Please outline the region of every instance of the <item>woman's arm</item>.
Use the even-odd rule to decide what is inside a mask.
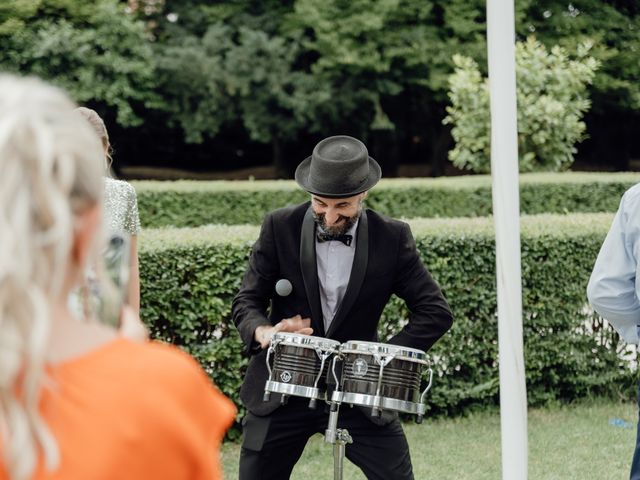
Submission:
[[[137,235],[132,235],[130,241],[130,270],[129,281],[128,304],[138,316],[140,311],[140,286],[139,271],[137,245]]]

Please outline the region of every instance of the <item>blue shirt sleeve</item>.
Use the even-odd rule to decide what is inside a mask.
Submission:
[[[638,286],[636,282],[638,266],[637,257],[639,242],[640,222],[640,185],[636,185],[625,193],[610,229],[598,255],[587,289],[587,296],[594,310],[609,322],[626,342],[637,344],[639,340],[638,329],[640,322],[640,303],[638,299]]]

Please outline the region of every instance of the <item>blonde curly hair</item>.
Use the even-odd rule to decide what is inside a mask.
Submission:
[[[111,169],[113,162],[112,155],[112,150],[107,129],[103,120],[95,110],[85,107],[78,107],[76,110],[80,115],[88,121],[94,131],[98,136],[102,143],[104,151],[107,171]]]
[[[46,468],[55,468],[59,461],[57,442],[39,413],[38,404],[45,379],[45,358],[52,325],[52,301],[61,295],[66,271],[69,265],[75,219],[80,212],[102,201],[104,154],[94,132],[74,111],[75,105],[63,92],[37,79],[0,74],[0,203],[0,335],[0,442],[4,463],[12,480],[27,479],[33,474],[41,454]]]

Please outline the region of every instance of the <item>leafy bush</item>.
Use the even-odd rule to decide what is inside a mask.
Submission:
[[[581,118],[591,105],[587,93],[587,85],[591,84],[599,65],[598,61],[588,55],[591,46],[587,44],[580,45],[575,54],[575,59],[570,59],[567,51],[557,45],[549,51],[541,43],[530,37],[526,42],[518,42],[516,47],[519,163],[521,172],[566,170],[573,162],[573,156],[576,152],[575,144],[583,139],[586,127]],[[489,81],[482,76],[476,62],[468,57],[457,54],[454,58],[455,70],[449,80],[451,106],[447,107],[448,115],[443,122],[453,125],[452,133],[457,145],[449,152],[449,158],[457,167],[480,173],[490,172],[490,136]]]
[[[634,380],[628,365],[619,355],[618,335],[587,306],[585,292],[590,270],[612,218],[612,214],[576,214],[570,216],[546,215],[522,217],[523,308],[526,375],[529,404],[534,405],[570,400],[595,394],[615,394],[619,389],[630,395]],[[258,233],[258,226],[206,226],[192,229],[160,229],[143,231],[140,244],[142,316],[155,337],[177,344],[194,355],[224,392],[237,402],[246,358],[241,357],[240,338],[229,319],[231,299],[239,287],[251,246]],[[453,329],[429,351],[436,374],[428,404],[432,414],[455,413],[471,406],[494,404],[498,401],[498,357],[493,226],[491,218],[469,219],[421,219],[410,222],[424,261],[440,284],[451,305],[455,318]],[[393,299],[385,310],[379,331],[382,341],[399,329],[408,315],[401,301]]]
[[[179,227],[192,227],[210,224],[260,224],[265,213],[276,208],[305,201],[309,196],[292,181],[264,181],[200,182],[196,181],[156,182],[134,182],[138,195],[141,220],[144,227],[174,226]],[[491,214],[491,178],[479,175],[433,179],[386,179],[370,191],[366,204],[376,210],[394,217],[412,218],[486,216]],[[640,174],[567,173],[558,174],[524,174],[520,176],[521,211],[528,214],[549,213],[616,211],[622,192],[640,180]]]

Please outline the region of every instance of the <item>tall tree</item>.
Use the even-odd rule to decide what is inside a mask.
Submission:
[[[420,89],[428,88],[431,71],[431,58],[437,50],[437,31],[429,20],[432,14],[432,1],[420,2],[412,0],[330,0],[320,3],[310,0],[298,0],[295,4],[295,11],[286,18],[283,29],[287,33],[296,32],[305,36],[304,46],[314,55],[311,70],[314,74],[328,79],[339,93],[352,99],[342,104],[352,109],[342,112],[360,124],[364,135],[370,132],[393,131],[396,127],[394,119],[389,116],[386,105],[404,91],[412,87]]]
[[[273,159],[279,176],[288,176],[289,172],[282,151],[284,143],[293,139],[302,131],[315,131],[321,126],[320,118],[330,111],[327,107],[332,95],[330,88],[306,71],[295,68],[301,45],[294,39],[270,35],[264,31],[243,26],[238,28],[220,22],[210,26],[202,39],[192,36],[182,37],[179,43],[167,47],[159,63],[159,77],[165,96],[165,104],[174,119],[182,128],[188,141],[201,142],[205,136],[214,137],[224,125],[235,124],[242,125],[254,141],[272,144]]]
[[[592,138],[585,145],[599,162],[607,161],[619,169],[627,169],[632,155],[640,155],[635,139],[637,135],[635,126],[640,120],[640,61],[640,3],[633,0],[573,0],[569,3],[556,0],[543,0],[529,3],[525,17],[519,25],[518,31],[522,36],[534,32],[538,39],[547,45],[556,44],[572,49],[589,38],[594,44],[592,55],[601,61],[602,66],[595,76],[593,88],[593,109],[587,117],[588,132]]]
[[[0,10],[0,69],[7,71],[37,75],[68,90],[76,101],[102,105],[114,109],[119,123],[125,126],[138,125],[142,120],[136,111],[155,98],[154,81],[153,53],[143,23],[125,11],[125,6],[114,0],[102,0],[98,2],[61,0],[20,0],[16,2],[4,3]]]

